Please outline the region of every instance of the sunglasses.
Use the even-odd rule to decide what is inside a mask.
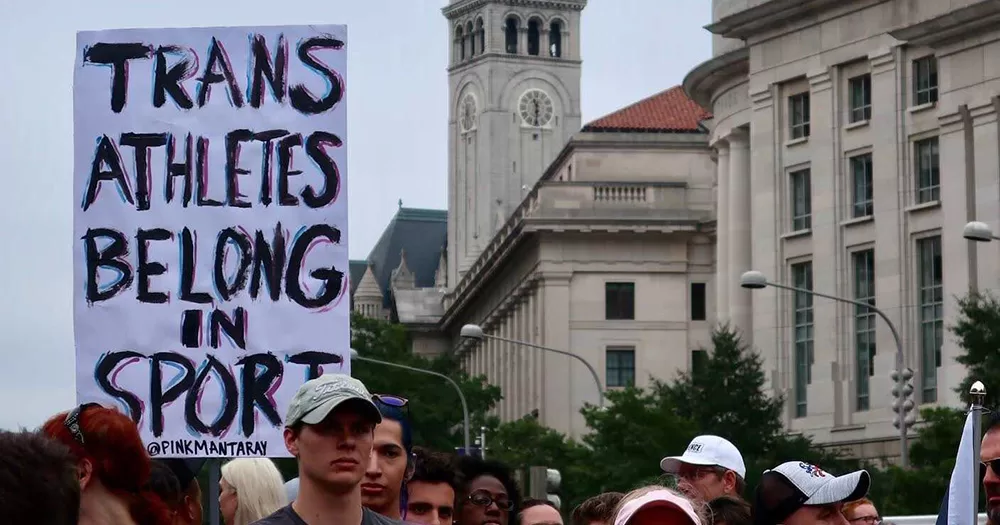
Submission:
[[[373,394],[372,397],[373,401],[380,403],[384,405],[399,408],[407,407],[409,402],[408,399],[399,396],[384,394]]]
[[[495,498],[489,493],[485,491],[475,491],[468,496],[468,500],[475,505],[484,507],[488,507],[492,504],[496,504],[500,510],[511,511],[514,506],[514,502],[509,499],[505,496]]]
[[[988,469],[992,469],[995,475],[1000,475],[1000,458],[996,458],[980,463],[980,470],[979,474],[980,480],[984,479]]]
[[[68,413],[64,421],[64,426],[70,433],[74,439],[81,445],[85,445],[85,438],[80,424],[82,413],[89,408],[96,407],[101,407],[101,405],[97,403],[86,403],[78,406]]]

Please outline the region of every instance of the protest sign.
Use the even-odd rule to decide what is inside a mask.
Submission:
[[[78,400],[118,407],[134,419],[151,455],[166,457],[288,456],[282,437],[284,415],[291,397],[303,382],[322,373],[350,373],[346,178],[346,26],[142,29],[80,32],[77,39],[74,82],[74,313]]]

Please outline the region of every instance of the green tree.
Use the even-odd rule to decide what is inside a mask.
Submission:
[[[972,293],[958,300],[959,314],[956,323],[950,328],[963,352],[955,360],[967,368],[967,375],[956,390],[967,407],[970,400],[968,393],[972,384],[976,381],[981,381],[989,388],[1000,388],[1000,354],[997,350],[1000,346],[1000,302],[990,293]],[[998,408],[1000,397],[994,394],[987,397],[986,405],[992,408]]]
[[[352,364],[352,375],[362,381],[372,393],[391,394],[406,397],[409,401],[414,443],[436,450],[448,451],[462,445],[462,409],[460,400],[452,385],[442,379],[425,374],[380,364],[354,360]],[[445,375],[457,383],[466,397],[474,429],[486,423],[486,414],[501,398],[500,389],[487,383],[484,377],[470,377],[463,369],[457,358],[450,353],[430,358],[411,353],[409,338],[404,326],[364,317],[356,314],[352,317],[352,346],[360,356],[432,371]]]

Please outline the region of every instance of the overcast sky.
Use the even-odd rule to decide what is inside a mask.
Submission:
[[[5,74],[0,86],[0,176],[6,185],[0,208],[0,381],[0,428],[35,427],[51,415],[75,403],[72,313],[72,84],[76,31],[128,27],[164,27],[346,23],[348,27],[349,151],[350,258],[365,258],[402,199],[405,207],[445,208],[447,195],[446,153],[448,28],[440,10],[447,0],[294,0],[276,3],[271,0],[175,0],[169,2],[32,0],[5,2],[0,27],[0,70]],[[701,28],[710,21],[710,0],[591,0],[582,17],[582,109],[584,123],[681,82],[687,71],[710,56],[710,35]]]

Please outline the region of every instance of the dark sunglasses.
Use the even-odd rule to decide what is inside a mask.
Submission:
[[[980,469],[979,476],[981,481],[984,479],[988,468],[990,468],[993,470],[994,474],[1000,476],[1000,458],[996,458],[980,463]]]
[[[64,426],[70,433],[74,439],[81,445],[85,445],[85,440],[81,425],[80,424],[82,413],[89,408],[96,407],[101,407],[101,405],[97,403],[86,403],[78,406],[68,413],[64,421]]]
[[[373,394],[372,397],[373,400],[384,405],[399,408],[403,408],[409,405],[408,399],[399,396],[384,394]]]
[[[492,504],[496,504],[500,510],[511,511],[514,506],[514,502],[503,496],[499,498],[495,498],[489,493],[485,491],[475,491],[468,496],[468,500],[475,505],[484,507],[488,507]]]

